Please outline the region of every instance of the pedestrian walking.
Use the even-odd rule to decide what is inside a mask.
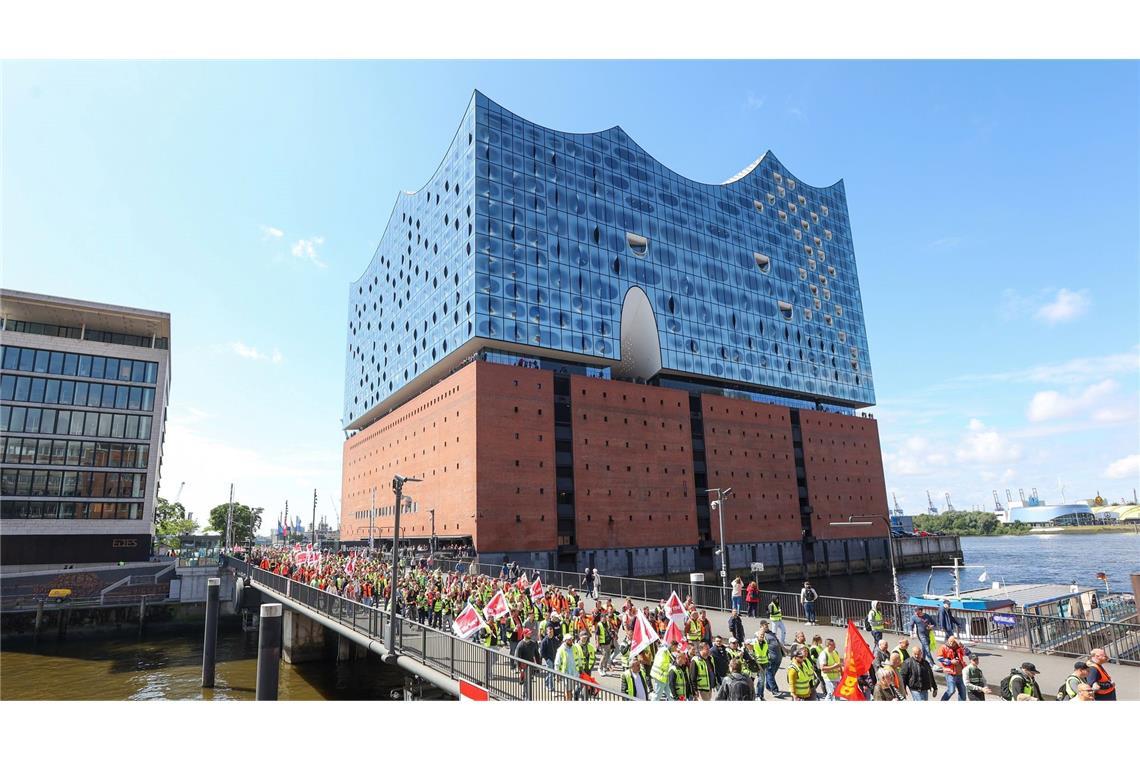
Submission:
[[[1009,676],[1002,680],[1000,692],[1003,699],[1009,701],[1040,701],[1042,697],[1040,687],[1035,678],[1040,673],[1031,662],[1024,662],[1019,669],[1011,669]]]
[[[950,636],[938,652],[938,660],[942,667],[946,682],[946,690],[940,701],[947,701],[957,692],[959,701],[966,701],[966,691],[962,675],[962,671],[967,662],[965,651],[955,636]]]
[[[814,671],[811,666],[806,660],[807,652],[805,647],[800,646],[792,651],[792,661],[787,670],[789,689],[794,701],[811,701],[815,698]]]
[[[715,667],[710,654],[710,647],[702,642],[696,655],[692,657],[688,667],[689,680],[693,690],[693,698],[700,701],[711,701],[713,691],[717,686]]]
[[[779,640],[782,645],[786,645],[786,628],[783,622],[783,617],[777,596],[772,596],[768,606],[768,615],[773,627],[778,633]]]
[[[733,610],[729,617],[728,622],[729,636],[735,638],[739,641],[744,641],[745,638],[743,622],[740,616],[739,610]]]
[[[727,676],[718,689],[715,697],[716,701],[753,701],[755,697],[751,679],[742,673],[742,658],[738,657],[731,659]]]
[[[738,575],[732,582],[732,591],[731,596],[732,608],[734,612],[739,613],[742,607],[743,593],[744,583]]]
[[[649,699],[649,685],[642,668],[640,659],[635,657],[631,659],[628,666],[622,673],[622,691],[636,701],[645,701]]]
[[[815,625],[816,621],[815,604],[818,598],[818,593],[812,586],[810,582],[805,580],[800,593],[800,597],[801,603],[805,611],[808,625]]]
[[[1087,682],[1088,674],[1090,669],[1087,662],[1083,659],[1078,659],[1075,663],[1073,672],[1067,677],[1058,690],[1056,696],[1057,701],[1065,701],[1077,699],[1081,685],[1088,686]],[[1089,694],[1093,693],[1090,685],[1088,688]]]
[[[944,640],[953,635],[957,635],[964,632],[964,626],[961,620],[953,615],[949,600],[944,600],[942,607],[939,613],[938,627],[944,632]]]
[[[755,581],[749,583],[745,595],[745,600],[748,606],[748,617],[758,617],[759,613],[760,592]]]
[[[912,701],[926,701],[937,696],[937,686],[931,665],[925,658],[921,646],[915,645],[906,661],[902,663],[899,673],[903,685],[909,690]],[[896,652],[892,656],[898,656]]]
[[[817,660],[828,700],[834,700],[835,688],[841,676],[842,666],[840,655],[836,648],[835,640],[829,637],[825,642],[825,648],[819,655]]]
[[[1101,648],[1092,650],[1088,663],[1089,667],[1087,682],[1092,688],[1094,701],[1116,701],[1116,692],[1114,682],[1103,666],[1108,660],[1105,650]]]
[[[963,672],[963,679],[969,701],[984,701],[986,694],[992,693],[988,685],[984,675],[978,663],[979,659],[977,654],[970,654],[968,664]]]
[[[871,608],[867,615],[865,628],[871,631],[876,647],[883,637],[884,625],[884,621],[882,613],[878,608],[879,603],[877,599],[871,602]]]

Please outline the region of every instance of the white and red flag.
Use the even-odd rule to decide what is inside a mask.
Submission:
[[[683,644],[687,642],[683,630],[676,622],[671,620],[664,634],[664,640],[667,645],[675,642]]]
[[[672,621],[678,625],[683,625],[689,616],[686,612],[683,604],[676,592],[674,590],[665,604],[665,612],[667,617]]]
[[[356,569],[356,557],[355,553],[350,554],[349,558],[346,563],[345,568],[345,572],[347,575],[351,575],[355,573]]]
[[[526,590],[528,584],[525,573],[519,575],[519,577],[516,583],[517,588],[520,590]]]
[[[487,619],[494,620],[509,614],[510,610],[505,596],[500,589],[488,602],[483,609],[483,614]]]
[[[453,630],[457,636],[463,639],[469,638],[476,632],[486,626],[475,607],[468,603],[463,610],[455,619],[452,624]]]
[[[630,658],[635,657],[642,651],[660,638],[656,631],[645,616],[643,612],[639,611],[633,625],[631,639]]]
[[[545,594],[541,582],[540,578],[536,577],[534,581],[530,586],[530,590],[529,591],[531,599],[536,602],[543,598]]]

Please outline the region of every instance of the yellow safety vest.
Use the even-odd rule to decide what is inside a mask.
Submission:
[[[840,658],[838,650],[833,651],[825,650],[827,657],[827,665],[832,666],[838,664],[840,660]],[[837,682],[842,674],[840,670],[824,672],[824,676],[830,681]]]
[[[676,685],[674,692],[675,697],[680,698],[687,696],[686,688],[687,680],[683,672],[674,664],[670,666],[668,673],[668,682],[672,690],[675,683]]]
[[[879,632],[884,631],[883,616],[877,609],[870,612],[872,631]]]
[[[771,602],[768,607],[771,620],[774,622],[778,622],[782,620],[782,612],[777,602]]]
[[[662,647],[655,657],[651,673],[651,678],[656,682],[666,682],[668,673],[671,663],[671,655],[668,647]]]
[[[802,664],[797,666],[794,662],[788,667],[787,676],[789,685],[795,696],[802,698],[809,696],[812,690],[811,682],[813,674],[811,667],[805,660]],[[793,673],[796,675],[793,680]]]
[[[757,641],[752,644],[755,658],[758,664],[765,667],[769,662],[768,652],[769,646],[765,638],[764,642]]]
[[[697,657],[694,661],[697,679],[696,688],[700,691],[709,691],[711,688],[709,665],[703,658]]]
[[[691,642],[699,641],[702,637],[703,627],[699,621],[690,619],[687,628],[686,638]]]
[[[634,676],[631,671],[627,670],[622,673],[623,690],[629,697],[636,697],[636,691],[635,687]],[[648,698],[648,686],[645,681],[644,673],[639,671],[637,677],[642,683],[646,698]]]

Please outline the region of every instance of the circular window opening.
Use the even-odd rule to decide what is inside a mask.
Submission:
[[[649,240],[646,237],[629,232],[627,232],[627,243],[635,255],[644,257],[647,253]]]

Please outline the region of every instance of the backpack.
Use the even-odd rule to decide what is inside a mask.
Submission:
[[[872,631],[872,626],[870,618],[870,612],[867,617],[866,615],[863,620],[863,630],[868,631]]]
[[[1014,701],[1014,696],[1011,691],[1010,685],[1011,679],[1015,676],[1019,675],[1019,671],[1014,669],[1000,682],[999,689],[1000,699],[1007,701]]]
[[[1076,679],[1076,676],[1069,675],[1059,688],[1055,697],[1057,701],[1067,701],[1071,699],[1067,689],[1070,679]],[[1077,687],[1073,686],[1073,691],[1077,692]]]

